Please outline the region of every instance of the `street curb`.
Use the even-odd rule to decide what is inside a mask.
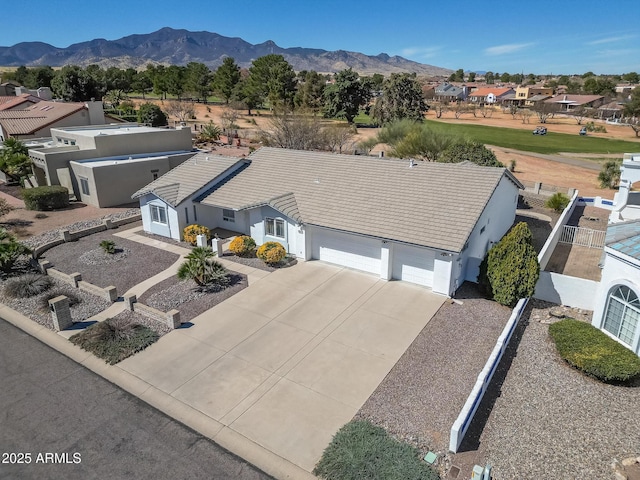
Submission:
[[[109,365],[101,359],[73,344],[63,337],[5,305],[0,303],[0,317],[21,330],[131,394],[153,407],[213,441],[223,448],[242,458],[273,477],[284,480],[316,480],[315,476],[298,466],[279,456],[228,427],[207,416],[148,383],[116,366]]]

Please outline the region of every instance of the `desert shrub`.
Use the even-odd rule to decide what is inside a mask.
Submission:
[[[26,274],[19,277],[15,277],[8,280],[5,285],[5,294],[10,297],[17,298],[24,298],[36,296],[46,291],[53,285],[53,281],[49,276],[38,274]]]
[[[47,217],[49,216],[44,213],[38,213],[34,215],[34,218],[38,219],[42,219],[49,218]]]
[[[114,241],[110,240],[102,240],[99,245],[103,250],[105,253],[110,254],[114,254],[116,250],[116,246]]]
[[[271,241],[265,243],[259,247],[256,253],[256,256],[268,264],[274,264],[278,263],[284,259],[286,255],[286,251],[282,245],[278,242]]]
[[[256,248],[256,243],[254,239],[249,236],[241,235],[243,236],[238,236],[232,240],[229,246],[229,250],[233,253],[239,256],[249,256],[253,254]]]
[[[425,463],[421,462],[418,450],[389,436],[384,429],[373,425],[369,422],[360,420],[347,423],[335,434],[332,441],[325,450],[320,460],[312,473],[324,479],[357,480],[365,479],[376,480],[435,480],[439,478],[437,473]]]
[[[557,192],[547,199],[545,203],[545,207],[552,209],[556,212],[562,212],[566,208],[570,201],[569,197],[561,192]]]
[[[207,244],[211,238],[210,229],[204,226],[196,224],[192,224],[184,228],[183,235],[184,241],[196,246],[197,236],[203,234],[207,236]]]
[[[14,210],[14,207],[8,203],[6,199],[2,198],[0,198],[0,216],[2,216]]]
[[[493,151],[489,149],[479,142],[463,142],[459,143],[454,143],[443,151],[438,158],[438,162],[449,163],[457,163],[467,161],[483,166],[500,167],[505,167],[502,163],[498,161]]]
[[[54,186],[43,186],[23,190],[22,195],[25,205],[28,210],[34,210],[39,211],[61,209],[69,206],[69,195],[67,187],[56,185]]]
[[[13,235],[3,228],[0,228],[0,270],[6,273],[10,272],[13,268],[16,262],[20,256],[30,253],[31,251],[27,246],[17,241],[14,235]]]
[[[69,337],[71,342],[92,353],[112,365],[144,349],[159,339],[159,334],[145,326],[137,324],[122,324],[112,319],[108,319],[90,326],[82,332]]]
[[[640,378],[640,358],[633,352],[588,323],[582,322],[572,319],[564,319],[549,326],[549,333],[552,338],[561,357],[571,365],[588,375],[607,383],[626,383]]]
[[[622,164],[622,160],[609,160],[603,164],[601,170],[598,175],[598,179],[600,183],[600,188],[616,188],[620,180],[620,174],[621,176],[620,168]]]
[[[178,278],[182,280],[190,279],[195,281],[196,284],[203,289],[220,289],[229,285],[230,279],[227,269],[219,262],[213,260],[216,254],[210,247],[195,247],[185,258],[186,260],[179,266],[177,274]]]
[[[526,222],[521,222],[516,225],[496,244],[489,250],[480,265],[480,273],[478,279],[479,286],[489,297],[503,305],[513,307],[519,299],[529,297],[534,293],[540,270],[536,252],[533,246],[531,232]]]
[[[82,299],[74,293],[65,290],[59,289],[54,289],[47,292],[39,301],[39,308],[45,310],[49,309],[49,300],[64,295],[69,299],[69,306],[71,307],[82,303]]]
[[[607,133],[606,127],[602,125],[596,124],[592,121],[585,123],[586,130],[590,132],[601,133]]]

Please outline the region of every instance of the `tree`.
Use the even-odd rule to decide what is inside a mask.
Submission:
[[[493,72],[489,71],[485,73],[485,82],[488,84],[494,84],[495,80],[495,77]]]
[[[51,82],[55,75],[55,71],[49,66],[42,66],[29,69],[29,74],[25,83],[25,86],[29,88],[36,89],[42,87],[51,87]]]
[[[10,137],[2,142],[4,148],[0,152],[0,170],[8,178],[15,182],[26,181],[32,188],[33,185],[29,178],[32,173],[32,166],[31,161],[28,155],[28,149],[22,142],[12,137]]]
[[[138,111],[138,122],[142,124],[147,124],[155,127],[167,125],[167,118],[165,113],[161,110],[159,106],[151,103],[142,103]]]
[[[51,87],[54,93],[66,101],[77,102],[90,100],[92,98],[101,98],[95,78],[88,72],[77,66],[73,66],[67,65],[58,70],[51,82]]]
[[[320,111],[324,103],[324,98],[323,96],[326,85],[326,78],[315,71],[307,71],[298,86],[298,89],[294,100],[296,106],[316,113]]]
[[[495,245],[489,251],[481,263],[478,281],[479,285],[490,298],[503,305],[513,307],[520,298],[527,298],[533,295],[540,272],[537,254],[533,246],[533,236],[526,222],[521,222],[516,225]]]
[[[132,80],[131,85],[131,91],[138,92],[142,94],[142,98],[145,99],[145,95],[153,90],[153,82],[148,71],[140,71],[135,74]]]
[[[165,69],[166,93],[176,96],[180,101],[181,95],[185,92],[186,68],[181,66],[171,65]]]
[[[166,113],[171,116],[176,118],[180,122],[184,122],[194,117],[195,117],[195,110],[193,102],[189,102],[181,100],[176,100],[165,103]]]
[[[268,100],[272,108],[282,105],[288,107],[292,106],[296,88],[296,76],[294,71],[290,64],[286,61],[282,55],[272,54],[268,54],[253,61],[249,71],[249,75],[248,82],[252,90],[257,94],[261,101]]]
[[[384,81],[382,95],[378,97],[372,111],[372,117],[377,123],[382,125],[395,120],[404,119],[408,119],[416,121],[422,121],[428,108],[424,101],[422,94],[422,87],[418,82],[415,75],[393,73],[389,78]]]
[[[323,129],[323,132],[326,145],[332,152],[343,153],[343,150],[348,149],[353,149],[354,144],[353,140],[357,132],[356,128],[352,125],[346,124],[333,124]]]
[[[538,117],[539,123],[545,124],[549,118],[553,118],[558,109],[557,105],[553,103],[548,103],[544,101],[540,101],[535,103],[534,110]]]
[[[212,87],[215,93],[220,94],[227,104],[232,97],[240,80],[240,69],[233,57],[225,57],[222,63],[213,75]]]
[[[365,105],[369,101],[371,93],[369,89],[361,80],[356,72],[350,68],[340,71],[335,75],[333,84],[326,87],[324,91],[324,112],[325,116],[333,118],[345,118],[350,125],[358,113],[361,106]]]
[[[620,169],[622,162],[619,160],[611,160],[604,163],[600,172],[599,171],[598,179],[600,183],[600,188],[606,188],[613,189],[617,187],[619,183],[621,174]]]
[[[325,148],[325,139],[323,134],[321,125],[317,117],[303,114],[294,114],[289,112],[275,111],[266,129],[260,131],[260,139],[264,145],[290,149],[305,150],[320,150]]]
[[[452,82],[464,82],[464,69],[458,69],[458,70],[450,75],[448,80]]]
[[[640,114],[640,87],[637,87],[632,90],[629,102],[625,104],[623,112],[626,118],[625,119],[626,123],[629,124],[634,131],[636,137],[640,137],[640,124],[639,120]]]
[[[461,141],[459,136],[442,131],[436,131],[427,125],[408,120],[399,120],[401,121],[392,122],[383,127],[377,137],[379,143],[384,143],[389,145],[393,148],[391,154],[399,158],[414,158],[423,159],[429,161],[437,161],[442,153],[444,151],[452,145]]]
[[[630,72],[622,75],[622,79],[626,82],[633,84],[637,84],[640,83],[640,75],[636,72]]]
[[[472,82],[471,83],[475,82],[476,76],[476,72],[470,72],[468,78],[468,82]]]
[[[204,104],[206,102],[211,90],[212,73],[209,68],[202,63],[196,62],[191,62],[187,64],[185,73],[187,90],[196,94],[196,97],[202,98]]]
[[[179,266],[177,274],[178,278],[182,280],[194,280],[200,289],[222,288],[228,285],[230,281],[228,271],[221,263],[214,260],[215,254],[210,247],[196,247],[185,257],[186,261]]]
[[[13,268],[13,267],[20,256],[30,253],[31,251],[27,246],[17,241],[16,237],[5,229],[0,227],[0,270],[5,273],[9,273]]]
[[[479,142],[460,142],[450,146],[439,155],[438,161],[445,163],[459,163],[464,161],[468,161],[481,166],[500,167],[505,167],[502,163],[498,161],[494,153]]]

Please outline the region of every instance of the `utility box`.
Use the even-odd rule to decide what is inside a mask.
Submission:
[[[202,234],[196,236],[196,245],[199,247],[204,247],[208,246],[207,237],[206,235]]]

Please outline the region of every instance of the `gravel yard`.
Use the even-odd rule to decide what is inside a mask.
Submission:
[[[423,452],[431,450],[443,453],[448,450],[450,428],[457,417],[511,313],[510,309],[480,297],[474,284],[465,283],[459,290],[455,297],[464,304],[445,303],[418,336],[384,380],[359,411],[355,418],[367,419],[384,428],[391,434],[416,446]]]
[[[231,284],[226,288],[216,292],[200,292],[192,280],[182,281],[175,276],[169,278],[155,285],[145,292],[137,301],[165,312],[175,308],[180,311],[180,318],[183,323],[188,322],[197,316],[237,293],[248,286],[247,276],[231,271]]]
[[[532,301],[528,318],[525,312],[522,338],[480,439],[485,460],[493,466],[493,479],[500,480],[523,478],[546,478],[569,479],[586,478],[601,479],[614,478],[611,464],[614,459],[620,460],[640,453],[640,422],[637,417],[640,404],[640,388],[623,387],[607,385],[586,377],[560,359],[548,334],[548,324],[539,322],[548,320],[548,303]]]
[[[81,238],[76,241],[65,243],[46,251],[41,257],[51,262],[55,268],[67,274],[78,272],[82,274],[82,279],[100,287],[115,286],[119,295],[124,294],[128,289],[166,269],[179,259],[179,255],[166,251],[114,236],[115,229],[101,232]],[[117,249],[123,250],[114,256],[104,253],[99,245],[102,240],[114,240]]]

